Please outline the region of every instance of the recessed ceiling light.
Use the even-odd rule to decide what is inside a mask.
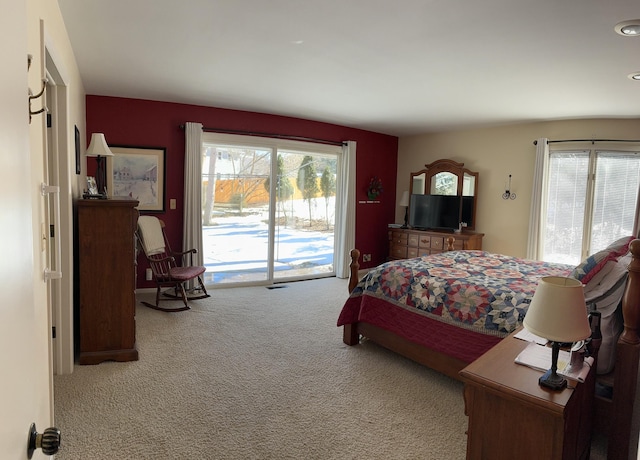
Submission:
[[[632,80],[639,81],[640,81],[640,72],[635,72],[633,73],[628,75],[628,78]]]
[[[621,22],[617,24],[614,28],[617,33],[624,36],[640,36],[640,19],[630,20]]]

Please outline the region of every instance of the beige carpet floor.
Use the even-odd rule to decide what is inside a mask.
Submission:
[[[54,377],[56,423],[62,434],[62,448],[56,459],[464,459],[467,420],[464,414],[462,384],[368,342],[354,348],[344,345],[335,321],[347,295],[347,281],[333,278],[292,283],[277,289],[256,287],[213,290],[210,299],[193,301],[191,311],[169,314],[137,306],[137,336],[140,361],[124,363],[107,362],[93,366],[76,366],[73,374]],[[592,459],[604,458],[601,444],[595,443]]]

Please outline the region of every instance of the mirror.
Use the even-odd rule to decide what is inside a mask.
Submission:
[[[444,195],[448,195],[453,196],[458,195],[458,176],[450,172],[440,172],[431,177],[431,181],[430,194]]]
[[[471,222],[468,223],[467,230],[475,230],[475,217],[477,197],[478,177],[478,173],[464,168],[464,163],[459,163],[452,160],[442,159],[429,164],[425,165],[425,169],[410,174],[410,194],[433,195],[448,195],[468,197],[476,197],[463,200],[463,207],[465,202],[469,208],[467,214],[471,216]]]
[[[422,172],[421,173],[413,174],[411,175],[410,186],[410,193],[425,194],[426,173]]]

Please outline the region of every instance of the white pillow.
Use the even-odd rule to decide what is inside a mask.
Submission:
[[[620,283],[622,278],[626,278],[628,271],[628,266],[631,261],[631,254],[622,257],[617,261],[609,261],[598,274],[593,277],[584,287],[585,298],[588,302],[601,296],[605,295],[619,283]]]
[[[595,309],[601,313],[601,321],[602,343],[598,355],[597,374],[605,374],[614,369],[616,344],[623,329],[622,315],[619,307],[625,289],[628,272],[628,266],[632,257],[628,255],[615,262],[610,261],[607,265],[611,264],[604,276],[598,277],[599,273],[585,286],[585,301],[589,310]]]

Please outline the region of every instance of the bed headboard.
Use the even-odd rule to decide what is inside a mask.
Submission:
[[[640,322],[640,239],[636,239],[629,244],[632,258],[628,268],[629,275],[622,301],[622,309],[624,320],[624,329],[618,341],[616,348],[616,360],[614,372],[614,386],[612,399],[606,410],[608,414],[607,426],[611,428],[608,433],[608,459],[628,459],[630,439],[637,444],[637,439],[631,436],[631,428],[637,383],[638,367],[640,356],[640,339],[639,334]]]

